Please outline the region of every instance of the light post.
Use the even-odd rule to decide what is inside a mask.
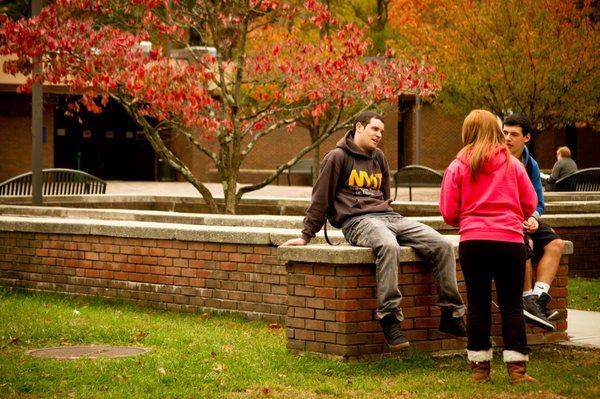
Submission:
[[[43,146],[42,139],[43,117],[43,102],[42,83],[38,81],[32,86],[32,205],[37,206],[42,206],[42,189],[43,183],[42,176]],[[34,78],[38,77],[42,74],[41,61],[39,56],[33,56],[33,74]],[[32,0],[32,17],[36,16],[40,13],[42,0]]]

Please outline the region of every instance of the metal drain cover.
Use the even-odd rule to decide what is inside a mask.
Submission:
[[[27,353],[35,357],[62,359],[74,359],[87,358],[91,359],[98,358],[116,358],[140,355],[149,351],[149,349],[140,347],[117,346],[97,345],[90,345],[88,346],[76,346],[60,347],[36,349],[27,351]]]

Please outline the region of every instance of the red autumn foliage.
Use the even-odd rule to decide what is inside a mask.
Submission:
[[[16,57],[3,65],[6,72],[28,74],[27,84],[20,89],[27,91],[35,81],[68,85],[73,93],[81,94],[79,104],[94,112],[100,112],[110,97],[120,103],[142,127],[154,149],[198,189],[214,212],[218,210],[210,193],[193,175],[185,163],[170,150],[163,139],[164,131],[180,133],[213,161],[223,184],[227,212],[233,213],[243,193],[263,187],[336,130],[346,125],[357,112],[385,101],[395,102],[399,94],[418,91],[425,96],[438,90],[433,77],[433,68],[397,58],[391,53],[381,56],[368,56],[371,44],[366,34],[367,27],[337,24],[323,4],[314,0],[290,3],[262,0],[232,1],[199,1],[191,8],[187,2],[172,0],[58,0],[42,10],[39,16],[14,22],[3,17],[0,29],[0,54]],[[262,137],[284,127],[291,129],[297,123],[317,131],[317,138],[263,182],[237,189],[237,176],[241,164]],[[167,47],[190,48],[190,32],[196,33],[202,42],[215,49],[217,53],[189,50],[185,59],[173,59]],[[32,59],[37,56],[42,61],[42,76],[31,76]],[[206,145],[206,140],[215,138],[220,143],[217,152]],[[139,43],[152,40],[152,49],[145,53]],[[319,30],[327,22],[329,34],[322,35]],[[150,116],[156,123],[147,122]]]

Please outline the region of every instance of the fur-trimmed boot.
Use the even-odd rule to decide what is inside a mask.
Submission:
[[[493,354],[491,347],[488,351],[473,351],[467,350],[467,355],[470,362],[470,367],[472,371],[472,381],[475,383],[481,383],[491,381],[491,362]]]
[[[533,382],[537,382],[537,380],[526,373],[526,366],[530,356],[519,353],[515,351],[505,350],[503,353],[504,360],[506,364],[509,377],[511,384],[515,384],[523,382],[531,383]]]

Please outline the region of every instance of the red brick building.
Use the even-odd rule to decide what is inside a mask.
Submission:
[[[148,142],[123,110],[111,103],[101,115],[82,114],[81,121],[65,116],[67,98],[65,87],[44,87],[44,123],[43,166],[80,169],[107,180],[153,180],[166,177]],[[0,160],[0,181],[31,170],[31,99],[29,95],[16,93],[16,87],[24,78],[16,78],[0,73]],[[460,130],[462,119],[446,116],[430,105],[424,104],[421,109],[421,132],[418,149],[420,164],[442,170],[450,163],[461,146]],[[570,147],[580,168],[599,166],[600,134],[589,128],[556,130],[536,136],[531,148],[542,169],[550,169],[554,162],[555,151],[558,146],[566,145]],[[308,134],[299,128],[290,133],[284,130],[266,137],[258,144],[242,166],[241,183],[257,181],[278,166],[287,161],[310,142]],[[400,100],[398,108],[389,110],[385,116],[386,131],[381,147],[386,154],[393,170],[404,165],[416,163],[417,152],[415,104],[411,97]],[[214,167],[207,158],[195,151],[186,143],[175,141],[173,148],[191,168],[195,175],[206,181],[217,181]],[[343,132],[338,132],[321,146],[321,156],[334,147]],[[303,157],[311,160],[312,152]]]

